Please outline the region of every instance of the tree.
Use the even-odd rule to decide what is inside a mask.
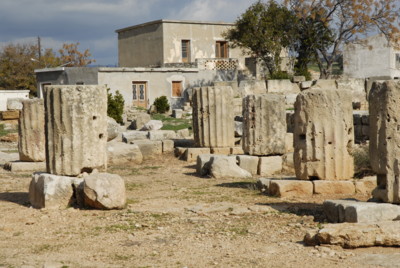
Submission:
[[[82,54],[77,48],[78,44],[64,44],[62,50],[64,54],[60,52],[60,56],[57,56],[53,49],[44,49],[39,59],[39,47],[35,44],[9,44],[3,47],[0,51],[0,89],[29,89],[34,96],[36,93],[36,80],[34,70],[36,69],[56,67],[69,62],[68,66],[84,66],[95,61],[87,58],[91,56],[88,50],[85,50]]]
[[[88,49],[82,52],[78,51],[78,47],[80,43],[78,42],[79,43],[63,44],[63,48],[59,50],[60,56],[61,61],[68,67],[77,66],[86,66],[90,64],[95,62],[95,60],[91,59],[90,60],[91,54]]]
[[[264,63],[271,75],[281,70],[280,66],[281,60],[280,55],[284,49],[292,49],[295,43],[297,34],[296,27],[297,23],[297,19],[285,6],[279,5],[273,1],[266,3],[259,1],[248,8],[239,18],[235,23],[235,26],[224,33],[224,37],[231,42],[231,47],[238,47],[242,48],[244,53],[259,59]]]
[[[123,118],[122,118],[124,107],[124,99],[121,93],[117,90],[114,96],[110,91],[109,93],[110,89],[107,89],[108,103],[107,113],[109,117],[113,118],[118,123],[122,124],[123,122]]]
[[[285,0],[289,9],[294,12],[305,29],[309,27],[312,31],[305,31],[301,33],[304,37],[306,46],[309,46],[305,53],[311,53],[317,62],[321,72],[321,78],[329,78],[332,74],[332,67],[334,62],[340,54],[343,45],[348,42],[359,40],[362,35],[366,35],[376,30],[384,34],[390,42],[396,43],[399,39],[399,30],[395,23],[399,11],[396,7],[396,0]]]

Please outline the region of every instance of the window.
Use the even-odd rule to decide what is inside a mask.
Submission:
[[[396,53],[395,58],[395,67],[398,69],[400,69],[400,53]]]
[[[182,95],[182,81],[173,81],[172,84],[172,97],[181,97]]]
[[[186,63],[190,62],[190,40],[182,40],[181,42],[182,62]]]
[[[217,41],[216,44],[216,58],[228,58],[228,42],[224,41]]]

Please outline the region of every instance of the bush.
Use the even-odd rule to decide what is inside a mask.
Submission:
[[[295,75],[298,76],[304,76],[306,80],[306,81],[310,81],[312,80],[311,73],[307,70],[309,69],[301,69],[295,68]]]
[[[355,172],[354,177],[357,178],[361,178],[367,176],[373,175],[375,174],[372,169],[371,164],[370,166],[369,150],[368,146],[364,145],[360,145],[360,146],[355,145],[355,146],[353,150],[352,155],[354,159],[354,166]]]
[[[117,89],[115,96],[111,94],[113,93],[109,93],[109,88],[108,91],[108,100],[107,115],[112,118],[118,123],[122,124],[123,122],[122,116],[124,109],[124,99],[122,95]]]
[[[282,71],[277,71],[272,74],[268,76],[270,77],[267,79],[273,80],[277,80],[290,79],[293,77],[286,72]]]
[[[168,100],[166,96],[161,96],[157,98],[156,98],[153,104],[155,106],[157,113],[164,113],[168,111],[169,111],[170,106],[168,102]]]

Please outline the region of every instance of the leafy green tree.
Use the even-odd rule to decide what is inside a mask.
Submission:
[[[309,48],[304,47],[298,52],[307,54],[311,53],[318,64],[321,74],[321,78],[331,78],[333,63],[341,53],[343,45],[348,42],[357,41],[360,36],[372,33],[377,30],[385,35],[392,44],[396,44],[400,38],[400,33],[395,21],[398,19],[399,7],[395,5],[398,0],[285,0],[287,6],[296,16],[302,23],[304,29],[312,29],[308,31],[301,32],[305,40],[303,45]],[[307,58],[302,53],[301,58]]]
[[[224,33],[224,37],[231,42],[231,47],[238,47],[242,48],[244,53],[261,60],[265,65],[271,75],[282,70],[280,67],[281,61],[281,53],[285,50],[292,50],[296,41],[297,31],[296,32],[297,19],[286,7],[278,4],[274,1],[270,1],[266,3],[259,1],[249,7],[238,19],[235,23],[235,26]]]
[[[170,106],[168,100],[166,96],[161,96],[157,98],[156,98],[153,104],[156,108],[157,113],[164,113],[168,111],[169,111]]]
[[[109,89],[107,89],[108,93],[107,92],[108,98],[108,103],[107,112],[108,116],[114,119],[118,123],[122,124],[123,120],[122,116],[124,108],[124,99],[121,93],[117,90],[114,96],[110,91],[109,93]]]

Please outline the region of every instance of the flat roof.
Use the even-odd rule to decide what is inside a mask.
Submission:
[[[210,25],[219,25],[232,26],[235,24],[233,23],[221,22],[201,21],[197,21],[177,20],[171,20],[159,19],[161,20],[157,20],[144,23],[132,26],[119,29],[115,30],[117,33],[125,31],[142,27],[155,24],[168,23],[187,24],[191,24]]]

